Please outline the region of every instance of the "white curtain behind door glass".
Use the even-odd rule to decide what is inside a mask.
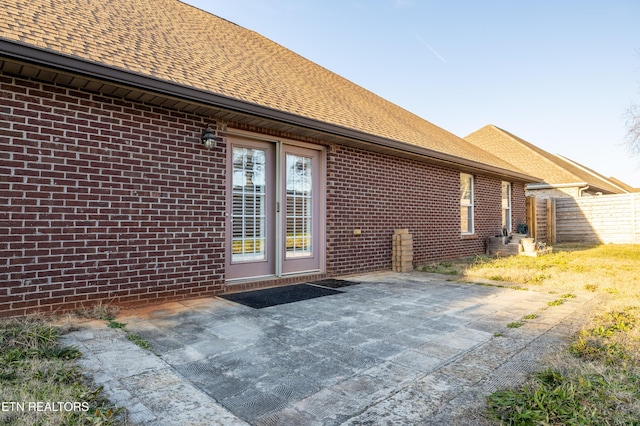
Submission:
[[[286,258],[312,256],[312,222],[313,218],[312,205],[312,189],[313,185],[312,164],[312,159],[292,154],[286,154]]]
[[[232,171],[233,180],[232,195],[232,262],[261,260],[265,259],[266,195],[266,154],[265,150],[238,147],[234,147]]]

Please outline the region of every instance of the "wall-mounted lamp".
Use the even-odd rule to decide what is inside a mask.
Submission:
[[[215,135],[210,125],[207,125],[206,129],[202,131],[202,133],[200,139],[201,141],[207,149],[211,149],[215,144],[216,140],[215,139]]]

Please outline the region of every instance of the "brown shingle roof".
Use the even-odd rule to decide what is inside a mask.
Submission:
[[[621,187],[627,191],[631,193],[631,192],[640,193],[640,188],[635,188],[631,186],[626,183],[621,181],[618,179],[614,177],[609,177],[608,180],[617,185]]]
[[[609,193],[624,193],[625,190],[594,171],[573,161],[557,155],[552,154],[502,129],[492,125],[488,125],[463,138],[481,148],[491,152],[528,174],[541,177],[546,184],[558,184],[587,182],[593,190],[598,190]]]
[[[503,160],[479,148],[262,36],[216,16],[175,0],[18,0],[6,3],[0,11],[0,38],[129,72],[135,75],[165,81],[215,94],[368,134],[421,147],[503,169],[519,171]]]

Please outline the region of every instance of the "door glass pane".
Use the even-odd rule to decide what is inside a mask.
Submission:
[[[236,262],[247,261],[257,261],[266,259],[265,249],[266,225],[266,154],[265,150],[237,147],[233,147],[232,192],[232,261]]]
[[[286,258],[305,257],[312,256],[312,222],[313,218],[312,207],[312,159],[292,154],[286,154],[286,161],[286,254]]]

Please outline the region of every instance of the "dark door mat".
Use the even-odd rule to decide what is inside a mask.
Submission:
[[[343,280],[335,279],[326,279],[318,281],[310,282],[309,284],[330,288],[338,288],[350,286],[360,284],[359,282]]]
[[[257,309],[316,298],[331,295],[339,294],[343,292],[337,290],[306,284],[298,284],[251,291],[247,292],[235,293],[221,296],[219,297]]]

